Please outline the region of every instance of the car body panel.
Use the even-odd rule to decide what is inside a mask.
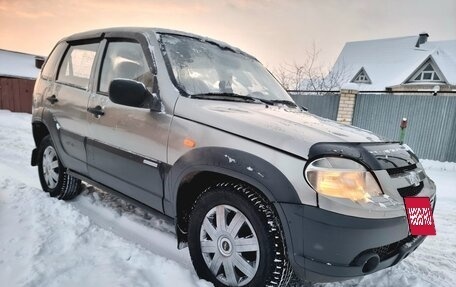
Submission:
[[[189,119],[234,134],[275,147],[303,158],[307,158],[311,146],[316,142],[380,142],[385,141],[372,133],[361,129],[345,125],[313,115],[296,108],[269,106],[264,104],[238,103],[209,100],[200,100],[182,97],[176,103],[175,115],[180,117]]]
[[[266,162],[273,163],[274,167],[284,175],[296,191],[301,202],[310,205],[316,205],[316,193],[303,180],[303,171],[306,161],[296,156],[278,151],[261,143],[257,143],[245,138],[186,119],[175,116],[170,130],[168,150],[169,156],[169,165],[174,166],[178,161],[193,149],[184,145],[184,139],[192,139],[195,143],[195,148],[212,148],[217,147],[241,151],[249,154],[253,157],[261,158]],[[246,172],[254,177],[260,176],[268,176],[269,172],[268,167],[263,164],[254,165],[254,163],[241,165],[236,165],[241,160],[229,152],[220,155],[224,163],[232,163],[230,166],[234,169],[238,170],[241,174]],[[271,189],[273,197],[269,199],[276,202],[282,190]]]

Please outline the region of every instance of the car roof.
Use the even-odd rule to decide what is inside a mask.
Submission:
[[[68,42],[88,39],[101,38],[104,34],[109,33],[120,32],[148,34],[155,34],[157,38],[159,34],[170,34],[190,37],[198,39],[202,41],[210,42],[215,44],[223,48],[229,49],[238,53],[240,53],[250,57],[256,59],[256,58],[249,54],[243,51],[238,48],[221,41],[191,33],[175,30],[161,28],[143,27],[112,27],[114,28],[109,28],[92,30],[74,34],[62,39],[61,41],[66,41]]]

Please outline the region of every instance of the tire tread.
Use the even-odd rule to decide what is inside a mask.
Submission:
[[[73,199],[81,193],[81,189],[82,185],[80,180],[66,173],[66,169],[58,158],[60,172],[64,173],[59,179],[60,182],[58,182],[56,188],[52,190],[48,188],[42,177],[40,166],[38,169],[39,174],[41,183],[43,190],[49,193],[52,197],[56,197],[63,200],[69,200]],[[39,152],[38,165],[42,165],[42,156],[44,149],[49,146],[55,147],[49,134],[42,139],[39,148]]]
[[[263,215],[264,224],[268,226],[268,236],[273,240],[273,244],[276,248],[275,252],[276,256],[274,260],[274,270],[266,281],[265,287],[282,287],[287,286],[293,275],[293,270],[287,258],[285,240],[280,221],[274,208],[261,194],[251,187],[245,184],[227,181],[225,182],[221,182],[209,187],[199,195],[194,204],[190,213],[192,214],[201,199],[208,193],[214,190],[226,190],[226,192],[230,192],[234,191],[255,207],[258,212]],[[192,257],[192,261],[195,265],[195,262]]]

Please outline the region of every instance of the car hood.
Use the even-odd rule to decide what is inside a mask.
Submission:
[[[181,117],[259,142],[308,159],[309,149],[313,144],[321,142],[354,142],[358,143],[373,142],[385,142],[386,140],[366,130],[332,121],[295,108],[289,108],[285,106],[267,106],[263,104],[230,102],[207,100],[192,99],[180,97],[175,108],[175,116]]]

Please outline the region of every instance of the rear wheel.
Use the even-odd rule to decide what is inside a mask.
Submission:
[[[60,199],[67,200],[72,199],[80,193],[81,189],[81,181],[67,174],[66,170],[59,159],[55,148],[49,135],[41,141],[38,153],[38,171],[41,185],[44,191],[49,193],[52,197],[56,197]]]
[[[285,248],[280,223],[274,211],[267,201],[260,196],[258,192],[249,187],[240,184],[230,183],[220,183],[207,189],[199,198],[195,204],[190,216],[188,240],[191,257],[196,270],[199,276],[214,283],[217,287],[234,286],[286,286],[292,274],[291,268],[285,254]]]

